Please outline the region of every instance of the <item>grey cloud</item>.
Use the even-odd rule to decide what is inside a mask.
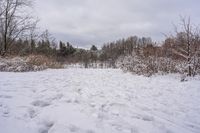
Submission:
[[[37,14],[41,20],[40,25],[43,29],[47,28],[54,34],[56,38],[71,42],[81,47],[87,47],[92,44],[100,45],[106,42],[115,40],[123,37],[127,37],[132,35],[145,36],[149,36],[153,38],[153,40],[160,41],[163,39],[162,33],[167,33],[173,30],[172,23],[178,23],[179,15],[191,16],[192,20],[198,23],[200,20],[198,16],[200,1],[198,0],[145,0],[147,1],[141,0],[47,0],[36,0],[36,8]]]

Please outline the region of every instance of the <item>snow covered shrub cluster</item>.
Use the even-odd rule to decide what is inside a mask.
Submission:
[[[121,57],[117,60],[116,65],[119,69],[120,68],[125,71],[129,71],[133,73],[141,75],[150,76],[156,73],[163,73],[161,74],[170,73],[179,73],[183,74],[187,73],[187,63],[182,61],[174,60],[173,60],[169,58],[158,57],[156,58],[151,56],[145,58],[135,54],[133,55],[125,56]]]
[[[21,72],[34,71],[38,71],[43,70],[47,67],[44,66],[30,65],[25,58],[20,57],[16,57],[14,58],[0,58],[0,71],[9,72]]]
[[[59,68],[63,68],[63,65],[55,60],[45,56],[37,55],[29,55],[31,56],[23,57],[13,57],[15,58],[10,57],[4,58],[0,58],[0,71],[9,72],[21,72],[36,71],[40,71],[48,68],[52,68],[56,69]]]
[[[118,60],[116,65],[120,68],[126,72],[129,71],[135,74],[144,75],[148,76],[152,75],[152,74],[157,72],[157,70],[155,66],[155,63],[151,61],[154,61],[152,60],[148,60],[146,61],[141,59],[140,57],[136,56],[127,56],[123,57],[120,57]]]

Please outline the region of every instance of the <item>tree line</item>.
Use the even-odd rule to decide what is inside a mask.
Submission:
[[[60,41],[58,45],[55,41],[55,40],[47,30],[41,33],[38,32],[37,29],[38,20],[29,13],[26,12],[26,9],[32,7],[32,1],[30,0],[1,0],[0,3],[0,54],[1,56],[12,55],[19,55],[23,56],[33,54],[37,54],[35,55],[41,54],[46,56],[55,58],[59,61],[63,61],[67,60],[73,62],[79,61],[83,61],[88,62],[89,58],[93,59],[96,56],[93,51],[97,51],[97,47],[93,45],[91,48],[91,51],[77,48],[74,48],[69,42],[65,43],[61,41]]]
[[[181,17],[181,26],[179,26],[179,31],[175,28],[175,35],[167,35],[165,41],[159,44],[153,42],[151,38],[146,38],[144,37],[140,38],[136,36],[130,37],[126,39],[122,39],[117,41],[105,44],[102,48],[102,53],[99,59],[104,61],[109,60],[111,64],[116,65],[117,60],[122,58],[124,59],[119,61],[122,62],[121,67],[126,67],[130,71],[138,73],[141,71],[142,74],[147,73],[156,73],[160,71],[165,72],[178,72],[185,73],[189,76],[193,76],[200,73],[200,29],[191,24],[190,19],[191,18]],[[177,70],[181,68],[183,70]],[[145,72],[143,71],[145,67]]]
[[[28,13],[23,11],[28,7],[32,7],[32,2],[28,0],[0,0],[0,52],[1,56],[13,55],[18,56],[25,56],[33,54],[36,55],[44,55],[50,58],[55,58],[57,61],[62,62],[75,63],[80,62],[84,63],[86,68],[91,63],[104,62],[108,63],[112,67],[117,67],[117,62],[121,59],[123,58],[123,61],[121,60],[121,67],[126,67],[127,70],[132,71],[137,71],[140,69],[146,68],[145,71],[152,71],[153,74],[159,71],[165,71],[170,72],[175,71],[176,66],[172,63],[180,62],[180,64],[176,64],[177,66],[184,62],[185,66],[184,72],[191,76],[200,73],[200,32],[199,28],[192,25],[189,18],[181,17],[181,26],[179,31],[175,27],[175,35],[167,35],[165,41],[158,45],[155,41],[154,43],[150,37],[141,37],[133,36],[104,44],[102,48],[98,50],[96,46],[92,44],[91,49],[87,50],[78,48],[74,48],[73,45],[68,42],[63,42],[61,41],[57,44],[55,40],[50,33],[46,30],[40,34],[37,30],[38,19],[32,16]],[[166,64],[163,66],[170,66],[160,69],[163,64]],[[136,64],[143,64],[143,66],[139,66]],[[136,57],[138,61],[136,63]],[[129,63],[132,61],[132,64]]]

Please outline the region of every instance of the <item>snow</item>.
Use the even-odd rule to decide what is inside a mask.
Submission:
[[[39,72],[17,73],[0,72],[0,132],[3,133],[200,133],[200,80],[197,78],[190,79],[186,82],[180,82],[180,75],[172,75],[146,77],[142,76],[133,75],[129,73],[124,73],[118,69],[91,69],[69,68],[70,69],[51,70],[51,69]]]

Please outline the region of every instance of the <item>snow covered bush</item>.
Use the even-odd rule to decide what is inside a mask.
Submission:
[[[57,62],[54,60],[44,56],[39,56],[30,55],[32,56],[24,57],[13,57],[15,58],[10,57],[4,58],[0,58],[0,71],[11,72],[21,72],[36,71],[40,71],[49,68],[61,68],[63,67],[61,63]]]
[[[127,71],[129,71],[135,74],[150,76],[151,75],[156,71],[156,69],[153,62],[151,61],[153,60],[146,60],[149,62],[146,62],[139,57],[137,56],[126,56],[122,58],[121,59],[122,62],[121,63],[117,63],[117,66],[126,72]]]
[[[44,70],[45,68],[44,66],[40,66],[32,65],[28,64],[28,63],[25,58],[20,57],[16,57],[14,58],[0,58],[0,71],[9,72],[20,72],[35,71]]]
[[[117,61],[116,64],[117,67],[120,68],[125,71],[129,71],[135,74],[150,76],[156,73],[163,73],[161,74],[168,73],[179,73],[183,74],[187,73],[187,62],[185,62],[177,60],[173,60],[169,58],[158,57],[154,57],[150,56],[151,57],[145,57],[139,56],[135,54],[132,54],[132,55],[120,57]]]

